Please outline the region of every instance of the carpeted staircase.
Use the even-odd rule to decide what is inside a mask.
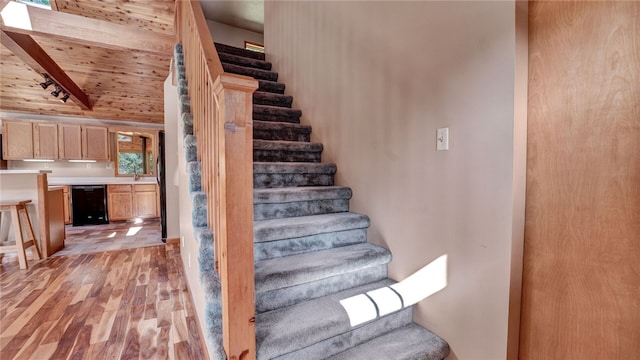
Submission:
[[[350,188],[334,185],[335,164],[321,163],[322,144],[310,142],[311,127],[300,124],[301,111],[292,109],[292,97],[284,95],[285,87],[262,54],[220,44],[215,44],[225,71],[255,77],[259,82],[259,89],[254,94],[254,232],[256,327],[257,359],[266,359],[442,359],[449,354],[448,344],[442,339],[412,322],[412,307],[407,307],[353,327],[339,300],[388,286],[395,282],[387,278],[387,265],[392,259],[387,249],[368,243],[366,233],[371,220],[366,216],[349,211]],[[199,259],[202,283],[207,294],[207,342],[215,357],[225,358],[221,346],[220,289],[219,280],[213,270],[213,235],[206,225],[206,194],[200,192],[200,164],[196,158],[197,140],[193,135],[181,46],[177,44],[175,58],[184,133],[185,153],[192,197],[194,230],[201,249]]]

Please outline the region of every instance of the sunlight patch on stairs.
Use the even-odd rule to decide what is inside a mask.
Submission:
[[[444,254],[422,268],[401,282],[385,287],[370,291],[364,294],[360,294],[341,300],[340,303],[347,313],[352,327],[356,326],[413,305],[440,291],[447,286],[447,275],[448,255]]]

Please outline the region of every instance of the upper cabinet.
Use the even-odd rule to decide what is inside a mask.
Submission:
[[[51,122],[34,122],[26,120],[3,120],[2,124],[3,142],[3,158],[9,160],[39,159],[86,160],[109,161],[109,137],[108,128],[104,126],[83,125],[75,124],[59,124]]]
[[[108,129],[105,127],[84,125],[58,124],[59,138],[58,144],[59,148],[59,158],[70,160],[109,160],[108,141]]]
[[[83,159],[90,160],[109,160],[109,153],[108,130],[106,127],[94,126],[82,126],[82,151]]]
[[[46,159],[53,160],[58,159],[58,128],[56,123],[33,123],[33,141],[34,159]]]
[[[59,124],[58,127],[59,138],[58,142],[59,150],[59,159],[68,160],[78,160],[82,159],[82,140],[81,125],[67,124]]]
[[[11,121],[3,120],[2,126],[3,140],[2,145],[3,159],[8,160],[16,160],[31,159],[34,157],[33,136],[33,127],[31,122],[19,121]]]

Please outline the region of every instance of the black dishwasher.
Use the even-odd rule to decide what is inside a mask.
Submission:
[[[106,185],[71,185],[71,192],[73,226],[78,226],[100,224],[108,224],[107,207],[107,196]]]

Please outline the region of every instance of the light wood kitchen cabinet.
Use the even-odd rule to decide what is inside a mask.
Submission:
[[[59,124],[58,129],[59,141],[58,139],[59,153],[59,159],[66,160],[78,160],[82,159],[82,138],[81,125],[67,124]]]
[[[89,160],[109,160],[109,153],[108,130],[106,127],[96,126],[90,126],[84,125],[82,128],[82,159]]]
[[[112,185],[108,185],[108,205],[109,217],[111,221],[128,220],[133,220],[139,218],[154,218],[159,216],[158,205],[158,192],[157,185],[153,184],[116,184]]]
[[[54,123],[33,123],[33,150],[35,159],[47,159],[54,160],[58,159],[58,125]]]
[[[63,186],[63,193],[64,215],[64,223],[67,224],[72,224],[71,209],[70,186]]]
[[[3,159],[8,160],[15,160],[32,159],[34,155],[33,136],[33,125],[31,122],[21,121],[15,121],[3,120],[2,125],[3,141],[2,143]]]
[[[108,185],[107,189],[108,195],[108,212],[110,221],[127,220],[134,218],[133,213],[133,196],[132,185]]]
[[[134,184],[134,214],[136,218],[151,218],[158,217],[158,203],[157,199],[158,197],[157,186],[154,184]]]
[[[59,136],[59,159],[68,160],[109,160],[109,154],[108,131],[107,127],[98,126],[67,124],[60,124],[58,128]]]

